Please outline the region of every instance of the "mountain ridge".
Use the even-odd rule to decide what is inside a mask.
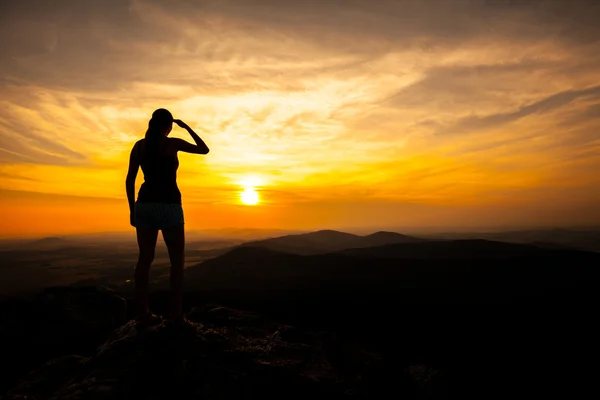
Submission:
[[[264,247],[272,250],[304,255],[319,254],[350,248],[365,247],[369,247],[393,243],[414,243],[424,241],[424,239],[420,239],[394,232],[382,231],[375,232],[364,236],[333,230],[322,230],[318,231],[300,234],[290,235],[243,243],[238,247]]]

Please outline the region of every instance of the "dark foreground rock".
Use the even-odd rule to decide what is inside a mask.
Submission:
[[[208,306],[201,310],[195,310],[188,314],[190,322],[178,327],[166,321],[146,328],[138,327],[131,321],[112,332],[92,357],[64,356],[47,363],[41,368],[29,374],[13,389],[7,393],[6,399],[96,399],[255,398],[308,398],[313,395],[322,398],[380,398],[389,395],[412,398],[419,385],[408,370],[391,376],[390,372],[376,355],[368,352],[355,343],[342,343],[332,334],[302,331],[290,326],[277,324],[255,314],[220,307]]]
[[[43,363],[66,354],[77,354],[90,355],[104,341],[109,333],[126,322],[127,305],[125,300],[110,289],[98,286],[88,287],[51,287],[30,298],[18,298],[5,300],[0,305],[0,352],[4,369],[0,379],[0,395],[13,386],[20,377]]]
[[[89,287],[60,287],[48,288],[36,296],[37,309],[44,315],[41,321],[44,325],[41,332],[46,339],[53,341],[59,337],[65,342],[78,341],[83,338],[88,339],[92,336],[98,336],[105,337],[107,332],[125,323],[126,319],[127,305],[125,300],[110,289],[99,286]]]

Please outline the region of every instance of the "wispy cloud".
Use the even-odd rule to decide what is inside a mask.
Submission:
[[[569,104],[578,99],[595,98],[600,98],[600,86],[596,86],[580,90],[570,90],[557,93],[545,98],[521,107],[514,111],[498,113],[484,116],[472,116],[466,117],[460,120],[453,126],[448,129],[448,133],[457,133],[475,130],[480,130],[492,127],[500,126],[534,114],[541,114],[548,113]]]

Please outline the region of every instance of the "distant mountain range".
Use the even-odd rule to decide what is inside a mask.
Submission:
[[[246,242],[239,247],[257,247],[264,248],[275,251],[304,255],[319,254],[354,248],[374,247],[391,244],[404,243],[420,243],[426,240],[404,235],[399,233],[382,231],[363,236],[332,230],[321,230],[315,232],[284,236],[256,241]]]
[[[24,248],[34,250],[53,250],[58,248],[70,246],[74,243],[64,238],[58,237],[48,237],[44,238],[24,242],[14,247],[20,250]]]

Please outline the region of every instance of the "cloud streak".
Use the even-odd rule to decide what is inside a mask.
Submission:
[[[547,113],[569,104],[579,99],[596,99],[600,98],[600,86],[591,87],[579,90],[570,90],[557,93],[527,105],[521,107],[514,111],[494,114],[483,116],[472,116],[461,119],[453,126],[448,128],[447,132],[452,133],[456,133],[469,132],[475,130],[484,130],[491,127],[501,126],[535,114],[542,114]]]

